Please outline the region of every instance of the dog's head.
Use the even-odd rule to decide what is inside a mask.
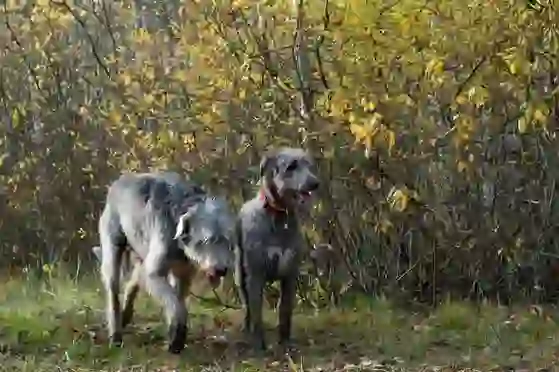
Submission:
[[[202,271],[204,271],[211,284],[215,287],[219,285],[221,280],[233,266],[234,217],[230,210],[226,201],[221,198],[211,197],[206,197],[191,206],[180,216],[178,220],[174,239],[179,240],[187,257],[197,263]]]
[[[313,161],[308,153],[304,150],[300,148],[282,148],[275,151],[270,152],[263,156],[260,165],[260,176],[262,186],[267,198],[271,199],[274,204],[286,209],[301,209],[306,210],[311,206],[312,194],[319,186],[319,182],[316,175],[313,171],[314,165]]]

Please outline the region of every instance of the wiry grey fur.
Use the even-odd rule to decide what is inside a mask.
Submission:
[[[279,343],[286,346],[290,341],[292,312],[295,304],[296,286],[303,246],[303,241],[298,222],[298,212],[309,207],[310,193],[319,187],[317,176],[312,171],[313,163],[307,152],[298,148],[282,148],[263,156],[260,166],[260,180],[262,187],[258,195],[244,204],[239,213],[237,236],[239,240],[235,250],[235,278],[245,310],[244,329],[250,338],[253,349],[262,350],[266,348],[262,318],[263,290],[266,282],[280,280],[281,288],[279,310]]]
[[[164,308],[169,329],[169,351],[179,353],[184,347],[187,331],[187,310],[183,298],[197,269],[203,270],[215,285],[233,264],[232,243],[234,239],[234,219],[224,200],[208,196],[198,185],[172,172],[156,173],[125,173],[109,187],[105,206],[99,221],[101,248],[94,251],[101,261],[101,272],[107,296],[107,320],[110,340],[112,344],[120,345],[122,341],[122,327],[131,320],[134,300],[138,291],[138,286],[141,281],[149,294],[158,300]],[[121,315],[119,296],[121,270],[125,253],[125,260],[132,265],[131,277],[125,292],[124,309]]]

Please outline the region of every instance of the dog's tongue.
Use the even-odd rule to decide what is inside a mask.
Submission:
[[[301,197],[305,199],[309,198],[313,195],[312,194],[310,191],[305,191],[300,193]]]

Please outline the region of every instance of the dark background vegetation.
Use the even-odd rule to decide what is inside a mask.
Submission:
[[[0,11],[0,229],[1,265],[12,270],[67,262],[85,267],[92,262],[90,247],[98,243],[96,227],[107,185],[125,170],[171,169],[185,172],[214,192],[228,196],[235,208],[255,191],[256,169],[262,150],[279,145],[305,146],[315,155],[323,182],[319,203],[305,229],[310,245],[328,243],[333,247],[337,270],[318,287],[311,268],[302,280],[301,297],[318,301],[327,291],[344,292],[348,288],[400,298],[437,302],[448,295],[478,299],[546,301],[556,299],[559,271],[557,182],[559,177],[557,125],[559,118],[559,11],[552,1],[458,0],[431,1],[419,0],[313,0],[308,2],[227,0],[165,1],[75,1],[53,0],[19,2],[11,0]]]

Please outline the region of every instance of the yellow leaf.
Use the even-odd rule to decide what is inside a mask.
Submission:
[[[461,94],[456,97],[455,102],[458,104],[464,104],[468,102],[467,98],[463,95]]]
[[[116,109],[113,109],[109,114],[108,118],[110,122],[114,124],[118,124],[121,122],[122,116]]]
[[[371,130],[377,127],[377,126],[380,122],[382,118],[382,115],[377,112],[375,112],[370,119],[367,124],[367,127],[371,129]]]
[[[390,194],[390,204],[392,208],[393,209],[399,212],[403,212],[407,207],[409,203],[409,196],[403,191],[399,189],[393,189],[391,193]]]
[[[364,126],[356,124],[350,124],[350,130],[351,132],[355,137],[357,141],[360,141],[365,138],[367,134]]]
[[[153,81],[155,78],[155,71],[153,67],[151,66],[145,66],[143,70],[144,79],[145,78],[149,80],[149,81]]]
[[[86,107],[84,106],[80,106],[80,108],[78,110],[78,114],[83,117],[85,117],[89,115],[89,113]]]
[[[429,75],[433,76],[440,75],[444,70],[444,62],[436,58],[435,58],[428,62],[428,63],[425,70],[426,74]]]
[[[142,89],[140,83],[137,81],[132,81],[130,85],[130,90],[138,94],[139,94]]]
[[[457,168],[458,172],[461,173],[466,170],[468,166],[466,162],[462,161],[458,161]]]
[[[16,109],[15,108],[12,112],[11,119],[12,128],[16,129],[17,128],[18,128],[21,122],[21,118],[18,110]]]
[[[388,233],[391,228],[393,227],[393,223],[389,220],[386,219],[382,219],[378,225],[378,230],[379,230],[383,233]]]
[[[293,372],[297,372],[300,370],[298,366],[294,363],[293,359],[288,355],[290,354],[286,354],[288,362],[288,367],[289,371]]]
[[[128,72],[126,71],[124,71],[119,77],[119,79],[122,83],[123,85],[127,86],[131,84],[132,79]]]
[[[195,144],[195,137],[194,135],[190,133],[187,133],[182,135],[183,143],[186,145],[191,145]]]
[[[403,94],[399,96],[398,95],[397,101],[403,103],[408,106],[412,107],[414,106],[414,102],[412,98],[407,94]]]
[[[523,116],[524,117],[519,118],[517,124],[518,130],[520,134],[525,133],[528,129],[528,123],[527,119]]]
[[[135,41],[138,43],[143,43],[147,42],[151,40],[151,37],[149,33],[146,29],[142,28],[137,28],[133,33]]]
[[[371,111],[371,112],[375,110],[376,108],[376,106],[374,102],[366,102],[364,106],[363,106],[365,111]]]
[[[406,34],[409,32],[411,28],[411,23],[410,25],[409,19],[403,19],[400,23],[401,32],[404,34]]]
[[[4,161],[8,158],[9,154],[6,152],[1,155],[0,156],[0,168],[3,165]]]
[[[233,0],[231,4],[231,7],[235,10],[241,9],[242,8],[246,6],[246,1],[240,0]]]
[[[387,140],[388,146],[388,150],[390,154],[396,142],[396,136],[393,130],[387,130],[386,133]]]
[[[155,100],[153,95],[151,94],[146,94],[143,99],[144,101],[147,105],[151,105],[154,101]]]
[[[185,82],[189,79],[188,78],[186,71],[182,70],[179,70],[174,73],[174,79],[175,79],[180,82]]]
[[[489,95],[487,90],[483,87],[479,86],[478,87],[474,87],[470,88],[467,94],[469,99],[475,106],[479,107],[483,105],[486,101],[487,100]]]
[[[364,142],[366,152],[368,153],[369,150],[372,149],[374,134],[370,135],[367,135],[364,139],[363,144]]]
[[[380,127],[379,123],[382,117],[379,113],[374,113],[369,120],[368,120],[362,125],[356,124],[354,123],[350,124],[350,132],[354,135],[356,143],[360,142],[364,144],[366,148],[366,150],[370,150],[372,148],[373,142],[374,137],[379,133]]]
[[[520,73],[522,73],[523,67],[523,61],[517,56],[518,57],[514,57],[509,63],[509,70],[513,75],[517,75]]]
[[[540,122],[541,123],[545,123],[547,119],[547,117],[545,113],[540,109],[536,109],[533,115],[533,116],[535,120]]]

